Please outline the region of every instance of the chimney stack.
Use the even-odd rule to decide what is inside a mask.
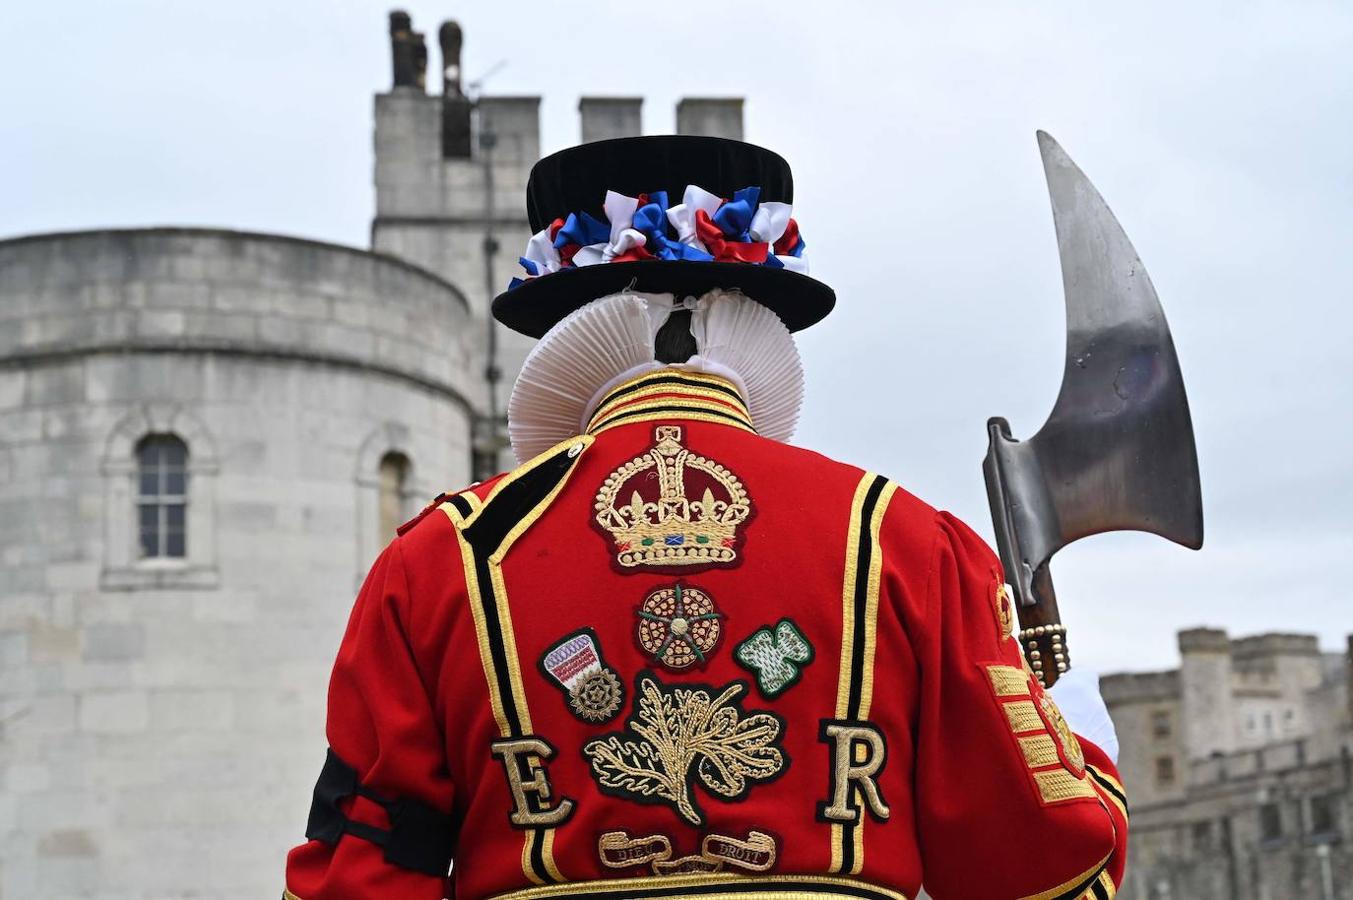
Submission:
[[[641,113],[642,97],[582,97],[579,104],[581,124],[581,139],[583,143],[616,138],[639,136],[642,132]]]
[[[449,19],[441,25],[438,36],[442,55],[442,157],[449,159],[455,158],[464,159],[470,158],[472,153],[471,114],[472,104],[463,91],[461,77],[461,56],[463,41],[463,32],[458,23]]]
[[[677,103],[677,133],[684,135],[700,135],[743,140],[743,98],[684,98]]]
[[[413,31],[409,14],[401,9],[389,13],[389,29],[392,51],[394,87],[416,87],[421,90],[425,88],[425,80],[427,53],[424,35]]]
[[[1353,723],[1353,634],[1350,634],[1347,639],[1347,649],[1344,662],[1345,668],[1347,703],[1349,723]]]

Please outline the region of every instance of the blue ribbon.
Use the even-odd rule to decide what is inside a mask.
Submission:
[[[748,231],[759,204],[759,187],[748,187],[735,192],[733,200],[725,203],[713,214],[712,220],[720,229],[726,238],[740,242],[751,243],[752,239]]]
[[[668,237],[668,221],[666,213],[668,197],[665,190],[649,193],[649,200],[634,212],[632,227],[646,237],[645,248],[658,259],[665,260],[710,261],[714,257],[710,254]]]
[[[610,227],[584,211],[580,213],[570,213],[564,225],[558,232],[554,241],[554,248],[560,249],[569,244],[576,244],[580,246],[587,246],[599,243],[610,243]]]

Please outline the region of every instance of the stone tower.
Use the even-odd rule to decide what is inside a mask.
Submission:
[[[467,300],[450,282],[406,262],[367,251],[269,235],[166,228],[41,235],[0,242],[0,798],[0,897],[229,898],[277,895],[283,854],[301,836],[311,788],[323,759],[324,684],[359,579],[398,523],[441,487],[470,480],[472,420],[483,404],[480,349]]]
[[[539,96],[486,96],[477,84],[464,82],[461,63],[462,31],[455,22],[445,22],[438,31],[442,55],[442,94],[428,94],[414,60],[422,40],[405,13],[390,14],[394,81],[390,90],[375,97],[375,158],[376,211],[372,226],[372,250],[403,258],[445,278],[464,290],[486,349],[483,377],[490,386],[489,405],[476,430],[477,477],[483,477],[514,465],[504,437],[505,412],[512,381],[533,342],[494,323],[489,313],[490,302],[520,270],[516,261],[530,237],[524,198],[530,170],[541,154]],[[582,141],[641,135],[641,97],[584,97],[579,103]],[[684,98],[676,105],[676,133],[743,138],[743,101],[739,98]]]

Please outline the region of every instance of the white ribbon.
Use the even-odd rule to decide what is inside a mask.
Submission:
[[[791,217],[792,208],[788,203],[770,201],[759,204],[748,230],[750,235],[755,242],[764,242],[772,245],[784,234]]]
[[[575,266],[584,266],[611,262],[617,256],[646,243],[646,236],[632,227],[634,214],[639,205],[638,199],[608,190],[604,204],[604,210],[611,227],[610,242],[590,245],[580,248],[574,257]]]
[[[536,265],[541,275],[558,271],[561,266],[561,259],[550,235],[548,227],[533,235],[530,239],[523,257]]]
[[[696,213],[703,210],[712,217],[722,203],[722,198],[694,185],[687,185],[683,195],[683,202],[666,210],[668,219],[676,231],[679,242],[708,253],[704,244],[699,240],[696,225]]]

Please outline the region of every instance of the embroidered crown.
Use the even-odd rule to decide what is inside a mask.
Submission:
[[[654,447],[646,454],[629,461],[606,478],[596,499],[596,522],[614,537],[618,563],[627,568],[646,566],[728,565],[736,561],[738,529],[752,514],[747,492],[736,475],[720,464],[693,453],[682,445],[681,426],[656,426]]]

